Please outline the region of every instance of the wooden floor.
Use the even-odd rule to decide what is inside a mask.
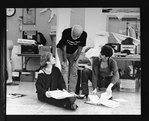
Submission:
[[[35,87],[35,82],[25,82],[15,81],[20,85],[14,86],[7,86],[6,107],[6,115],[60,115],[58,114],[63,115],[94,115],[92,114],[99,115],[115,115],[119,114],[137,115],[141,115],[141,88],[140,86],[137,92],[124,92],[114,91],[113,94],[113,98],[116,99],[124,99],[128,101],[126,102],[121,102],[119,107],[115,108],[109,108],[101,105],[97,106],[84,103],[85,100],[83,99],[77,99],[76,102],[77,106],[78,104],[78,108],[76,111],[72,111],[68,110],[58,107],[41,102],[37,100],[36,92]],[[12,97],[10,94],[12,93],[17,93],[26,95],[26,96],[15,98],[17,97]],[[92,87],[90,87],[89,90],[92,91]]]

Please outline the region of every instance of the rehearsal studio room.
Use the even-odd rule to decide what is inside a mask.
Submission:
[[[140,57],[141,53],[140,49],[141,45],[140,24],[140,8],[131,7],[119,8],[100,7],[98,8],[6,8],[6,35],[7,47],[8,45],[8,41],[12,43],[12,53],[10,58],[12,69],[12,82],[6,81],[6,115],[141,115],[141,72]],[[79,107],[75,110],[68,110],[64,108],[52,105],[38,100],[37,96],[35,83],[37,81],[40,68],[40,58],[43,53],[51,52],[56,61],[55,66],[61,70],[61,67],[56,46],[61,39],[63,30],[74,26],[75,25],[80,25],[87,34],[86,43],[79,56],[77,62],[77,80],[75,95],[80,95],[82,91],[82,72],[84,68],[92,68],[91,59],[93,57],[99,57],[101,48],[107,43],[113,50],[112,58],[116,61],[119,75],[119,88],[112,90],[112,99],[108,99],[104,102],[97,104],[95,100],[93,104],[91,100],[87,102],[87,98],[80,99],[76,98],[75,104]],[[93,87],[92,82],[88,80],[89,95],[92,95]],[[100,95],[105,92],[106,89],[98,89],[97,94],[100,100]]]

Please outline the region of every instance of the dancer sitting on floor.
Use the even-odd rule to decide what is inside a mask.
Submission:
[[[88,80],[90,80],[92,82],[93,90],[92,94],[97,94],[97,87],[101,88],[103,89],[104,87],[107,93],[107,94],[112,95],[112,90],[113,90],[119,87],[119,78],[118,67],[116,62],[111,56],[113,55],[113,51],[111,47],[107,45],[106,45],[101,48],[100,56],[93,59],[92,66],[92,70],[85,68],[82,72],[82,94],[77,97],[81,99],[88,96],[89,92],[88,85]]]
[[[73,110],[76,110],[78,106],[75,103],[76,97],[74,96],[68,98],[62,99],[55,99],[51,97],[49,91],[55,90],[59,89],[60,90],[66,91],[66,86],[62,75],[59,69],[60,68],[55,67],[55,62],[56,62],[54,57],[53,56],[50,52],[45,52],[47,53],[42,54],[40,58],[41,70],[39,72],[36,84],[35,83],[36,89],[38,91],[36,91],[38,99],[43,102],[47,102],[46,103],[61,107]]]

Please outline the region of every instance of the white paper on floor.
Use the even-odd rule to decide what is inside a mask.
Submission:
[[[101,101],[100,103],[105,106],[112,108],[115,108],[120,106],[120,103],[112,100],[103,100],[105,101]]]
[[[119,98],[121,99],[113,99],[114,101],[121,102],[128,102],[128,100],[123,99]]]
[[[101,94],[100,98],[96,95],[88,95],[88,100],[84,102],[86,103],[96,105],[103,105],[107,107],[114,108],[118,107],[119,105],[120,107],[120,103],[117,101],[122,101],[122,100],[113,101],[115,100],[109,100],[110,97],[111,99],[112,95],[113,94],[107,95],[107,93],[105,92]]]
[[[88,95],[88,101],[92,102],[93,104],[97,104],[99,100],[99,97],[96,95]]]
[[[6,96],[8,100],[9,99],[19,98],[27,95],[24,94],[16,93],[15,93],[11,93]]]
[[[112,97],[112,92],[111,94],[107,94],[107,92],[103,92],[105,93],[101,93],[100,100],[107,100]]]

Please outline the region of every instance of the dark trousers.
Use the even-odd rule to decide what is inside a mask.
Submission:
[[[84,70],[83,68],[82,75],[82,94],[89,94],[88,81],[89,79],[92,83],[92,71],[90,69],[86,68]],[[113,77],[105,78],[107,79],[103,79],[99,77],[97,82],[97,86],[100,88],[107,88],[110,83],[111,83],[111,78]],[[119,83],[117,82],[112,88],[112,90],[117,89],[119,87]]]
[[[61,99],[56,99],[52,98],[42,97],[43,98],[36,96],[38,97],[38,101],[39,100],[42,102],[48,103],[48,104],[52,105],[65,108],[70,109],[70,106],[76,101],[76,97],[72,97]],[[64,107],[64,105],[68,105],[66,106]]]

